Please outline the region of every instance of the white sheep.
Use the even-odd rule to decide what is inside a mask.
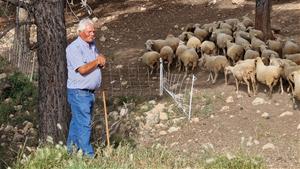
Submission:
[[[252,49],[257,50],[255,51],[260,51],[260,49],[262,45],[265,46],[266,46],[265,42],[259,39],[254,36],[250,35],[251,37],[251,45]]]
[[[168,34],[166,38],[165,39],[167,42],[168,46],[170,46],[171,47],[173,51],[177,51],[176,50],[179,44],[180,40],[180,39],[176,37],[172,34]]]
[[[160,51],[160,57],[161,57],[163,61],[167,61],[168,63],[168,70],[170,73],[170,65],[171,65],[173,61],[173,57],[174,53],[172,48],[169,46],[164,46]]]
[[[243,16],[242,18],[242,22],[245,26],[245,27],[249,28],[247,27],[253,27],[254,26],[254,22],[248,17],[247,16]]]
[[[194,31],[194,36],[198,38],[201,42],[203,41],[208,37],[209,33],[207,30],[199,28],[200,27],[196,27]]]
[[[229,35],[222,33],[218,33],[217,35],[217,39],[216,43],[218,47],[218,48],[223,50],[223,54],[226,55],[226,53],[227,41],[231,41],[229,42],[233,41],[233,37]]]
[[[165,46],[168,46],[168,42],[167,41],[162,39],[153,40],[149,39],[151,40],[147,40],[145,43],[146,49],[148,51],[153,51],[160,52],[160,49]]]
[[[196,37],[194,36],[188,35],[189,40],[187,42],[186,46],[189,48],[194,48],[198,54],[199,51],[200,52],[201,41]]]
[[[267,40],[266,42],[266,46],[267,44],[268,48],[276,52],[281,56],[282,54],[282,50],[283,46],[282,42],[278,39],[276,40]]]
[[[280,76],[282,67],[280,66],[268,65],[270,66],[265,66],[260,57],[259,57],[255,59],[256,61],[256,77],[258,81],[262,83],[267,85],[269,88],[269,97],[273,96],[272,95],[272,92],[273,88],[277,83],[280,78],[281,78]]]
[[[229,24],[233,27],[238,23],[240,22],[239,19],[235,18],[232,18],[224,20],[224,22]]]
[[[249,30],[250,37],[254,36],[255,37],[261,40],[264,40],[264,35],[262,31],[260,30],[254,29],[250,27],[249,27],[248,31]]]
[[[294,107],[295,108],[297,108],[297,105],[295,103],[295,97],[298,100],[300,100],[300,70],[298,70],[291,73],[291,79],[294,83],[294,88],[292,88],[293,99]]]
[[[239,82],[240,84],[243,80],[246,83],[247,87],[248,95],[251,96],[250,83],[252,84],[253,92],[255,94],[256,94],[256,90],[255,71],[255,67],[252,67],[251,65],[243,63],[244,64],[239,63],[241,64],[237,64],[234,66],[229,66],[225,67],[225,76],[229,75],[228,74],[228,73],[232,73],[235,80],[236,86],[236,93],[240,92],[239,91]],[[253,62],[254,64],[254,60],[253,58]]]
[[[213,84],[215,83],[218,77],[219,72],[222,71],[224,72],[225,82],[226,85],[227,83],[227,78],[225,75],[224,68],[227,66],[229,66],[229,63],[226,57],[221,55],[213,56],[211,56],[204,54],[200,60],[199,58],[200,63],[199,64],[204,67],[204,68],[210,72],[207,81],[209,82],[211,79]]]
[[[248,50],[251,46],[251,45],[248,40],[247,40],[240,36],[242,35],[239,34],[235,34],[235,43],[239,45],[243,46],[244,50]]]
[[[196,68],[198,60],[198,55],[194,48],[189,48],[185,50],[180,54],[179,54],[178,58],[179,62],[179,66],[178,71],[182,70],[181,69],[181,64],[182,62],[185,68],[185,76],[186,76],[188,72],[188,68],[190,64],[192,67],[192,71]]]
[[[141,57],[143,63],[144,63],[149,67],[148,72],[148,74],[151,69],[150,75],[151,74],[152,74],[155,67],[156,65],[158,69],[158,66],[160,55],[158,52],[154,51],[148,51],[150,52],[145,52]]]
[[[228,58],[232,61],[233,65],[235,65],[236,61],[240,60],[243,56],[244,54],[244,48],[240,45],[233,43],[232,43],[229,41],[227,41],[227,54]]]
[[[206,41],[202,42],[202,43],[200,47],[201,47],[201,55],[202,57],[204,53],[207,54],[211,54],[216,55],[217,48],[216,47],[215,43],[210,41]]]

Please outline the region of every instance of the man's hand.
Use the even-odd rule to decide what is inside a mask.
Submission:
[[[100,56],[99,54],[96,58],[97,62],[100,67],[104,67],[106,62],[106,60],[104,56],[100,54]]]

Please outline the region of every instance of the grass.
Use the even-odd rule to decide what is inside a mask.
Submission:
[[[134,148],[128,145],[121,145],[114,149],[106,148],[99,148],[96,150],[97,158],[92,159],[82,156],[81,152],[71,155],[67,154],[65,146],[57,145],[55,146],[49,145],[38,149],[32,154],[28,156],[23,156],[23,159],[18,160],[14,168],[19,169],[33,169],[37,168],[42,169],[54,168],[59,169],[104,169],[108,168],[113,169],[130,169],[141,168],[148,169],[157,168],[164,169],[170,168],[174,169],[179,168],[188,168],[186,167],[204,169],[264,169],[263,161],[260,158],[247,156],[241,154],[232,159],[229,159],[225,156],[216,156],[212,158],[211,162],[204,162],[201,158],[195,159],[190,158],[179,153],[173,153],[169,150],[164,148],[157,148],[153,147],[147,148],[140,147],[138,148]]]

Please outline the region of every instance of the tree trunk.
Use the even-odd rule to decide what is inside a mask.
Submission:
[[[39,66],[38,79],[39,77],[39,102],[38,106],[39,118],[39,130],[40,138],[44,141],[49,135],[53,138],[55,142],[60,141],[65,141],[67,128],[67,119],[68,115],[67,110],[66,87],[67,74],[66,67],[66,55],[65,51],[67,43],[66,38],[66,33],[64,15],[64,0],[39,0],[34,5],[35,10],[34,15],[37,27],[37,42],[38,44],[37,55]],[[62,126],[61,130],[59,126]]]
[[[13,58],[12,63],[15,63],[15,66],[24,73],[27,73],[23,70],[27,68],[24,68],[26,60],[29,60],[29,25],[25,23],[28,22],[28,13],[25,9],[20,7],[16,7],[16,23],[14,39],[13,48]]]
[[[264,40],[271,39],[273,39],[273,35],[271,29],[271,25],[270,16],[272,5],[272,0],[256,0],[256,5],[255,22],[255,28],[262,31],[264,34]]]

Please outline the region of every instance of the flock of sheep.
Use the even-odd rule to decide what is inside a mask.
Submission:
[[[209,71],[208,81],[216,82],[219,72],[224,72],[225,80],[225,84],[227,84],[227,77],[230,72],[235,79],[236,83],[237,93],[239,89],[239,83],[243,82],[247,84],[249,97],[251,94],[250,86],[252,86],[253,93],[257,94],[257,81],[269,87],[269,96],[271,97],[273,88],[279,81],[282,94],[284,91],[282,83],[285,79],[289,84],[287,91],[291,90],[294,97],[300,101],[300,65],[300,48],[298,44],[291,40],[285,40],[278,38],[274,40],[266,40],[262,31],[253,28],[255,23],[247,16],[243,16],[241,20],[234,18],[201,25],[199,24],[190,24],[186,26],[185,30],[177,37],[171,34],[167,35],[166,39],[147,40],[145,44],[147,52],[141,57],[143,62],[148,66],[152,73],[156,66],[158,67],[159,57],[168,63],[168,72],[173,64],[180,72],[183,66],[185,69],[185,75],[187,75],[189,67],[193,70],[197,67]]]

